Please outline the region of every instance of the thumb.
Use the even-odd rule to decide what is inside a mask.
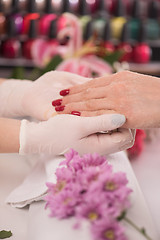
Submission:
[[[106,115],[102,115],[93,117],[79,117],[79,123],[81,126],[82,132],[81,130],[82,137],[85,136],[90,135],[95,133],[104,131],[108,131],[116,129],[120,127],[125,123],[126,119],[124,115],[118,114],[104,114]]]
[[[94,153],[96,152],[103,155],[107,154],[111,154],[116,152],[124,150],[132,146],[134,142],[133,136],[131,132],[127,129],[120,129],[120,131],[119,132],[115,132],[110,135],[111,134],[93,134],[84,138],[81,139],[78,145],[79,146],[74,146],[74,147],[78,152],[82,154],[89,153]]]

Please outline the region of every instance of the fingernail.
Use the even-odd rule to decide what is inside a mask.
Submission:
[[[72,115],[81,116],[81,113],[78,111],[72,111],[71,113]]]
[[[122,151],[127,150],[125,149],[131,148],[131,144],[129,143],[125,143],[124,145],[120,146],[119,150]]]
[[[59,111],[57,112],[61,111],[64,111],[65,107],[66,106],[57,106],[56,108],[55,106],[55,111]]]
[[[112,118],[112,122],[116,127],[120,127],[121,126],[125,123],[126,119],[124,115],[118,114],[114,115]]]
[[[53,101],[52,102],[52,106],[56,107],[54,106],[60,106],[62,102],[62,99],[58,99]]]
[[[61,96],[65,96],[69,94],[70,90],[71,89],[63,89],[65,90],[61,90],[60,93]]]

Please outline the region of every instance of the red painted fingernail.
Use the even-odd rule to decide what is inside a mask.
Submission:
[[[56,108],[55,106],[55,111],[64,111],[65,107],[66,106],[57,106]]]
[[[61,90],[60,93],[61,96],[65,96],[69,94],[70,90],[71,89],[63,89],[65,90]]]
[[[58,99],[53,101],[52,102],[52,106],[56,107],[54,106],[60,106],[62,102],[62,99]]]
[[[77,111],[72,111],[71,113],[72,115],[81,116],[81,112]]]

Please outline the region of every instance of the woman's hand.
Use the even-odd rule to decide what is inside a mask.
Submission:
[[[68,90],[69,95],[66,95],[62,100],[60,109],[58,105],[55,110],[60,113],[75,113],[82,116],[92,116],[109,113],[119,113],[125,115],[127,120],[124,126],[128,128],[143,128],[160,127],[160,82],[159,78],[154,77],[135,73],[127,71],[123,71],[109,76],[95,79],[83,84],[79,85],[73,87]],[[63,90],[62,95],[65,95]]]
[[[0,84],[0,100],[1,104],[0,111],[0,117],[20,117],[29,116],[34,118],[38,120],[47,120],[55,114],[55,110],[52,106],[53,99],[57,98],[59,93],[60,89],[70,87],[76,84],[84,83],[90,79],[85,78],[78,75],[65,72],[52,71],[43,75],[38,79],[34,82],[26,80],[6,80]]]
[[[63,86],[67,88],[76,84],[86,83],[90,79],[82,77],[78,75],[66,72],[51,71],[43,75],[31,85],[25,93],[23,99],[22,105],[27,115],[39,120],[47,120],[51,117],[55,115],[55,111],[52,105],[52,101],[57,98],[60,90]]]
[[[125,122],[125,118],[123,115],[115,114],[110,114],[93,117],[79,117],[71,115],[58,115],[46,121],[38,123],[32,122],[25,120],[22,121],[20,131],[20,154],[38,154],[43,153],[53,155],[59,155],[65,153],[69,148],[73,148],[81,154],[88,153],[92,153],[96,152],[100,154],[108,154],[123,150],[132,146],[134,142],[134,134],[126,129],[121,129],[112,133],[113,134],[101,133],[101,132],[114,130],[122,126]]]

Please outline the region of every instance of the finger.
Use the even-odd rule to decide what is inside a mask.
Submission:
[[[107,94],[109,90],[110,89],[106,89],[103,85],[103,87],[91,88],[84,89],[84,90],[78,93],[65,96],[62,100],[62,105],[65,105],[70,103],[77,102],[85,101],[91,99],[95,99],[106,98],[108,94]]]
[[[134,140],[135,140],[136,133],[136,129],[130,129],[131,132]]]
[[[78,125],[77,127],[81,128],[80,134],[81,138],[85,137],[89,135],[103,131],[108,131],[116,129],[120,127],[124,124],[126,120],[124,115],[116,114],[107,114],[103,115],[94,117],[78,117],[77,125]]]
[[[101,98],[103,99],[92,99],[82,102],[76,102],[68,104],[64,106],[55,107],[55,110],[60,113],[61,112],[63,114],[69,114],[73,111],[80,111],[78,112],[85,111],[89,111],[106,110],[115,110],[115,106],[114,102],[110,99],[106,98]]]
[[[133,145],[133,139],[131,133],[126,129],[121,129],[121,131],[110,134],[112,135],[106,134],[100,134],[96,135],[96,134],[91,135],[86,138],[81,139],[78,147],[80,148],[78,150],[82,153],[95,153],[95,152],[103,155],[107,154],[111,154],[116,152],[124,150],[129,147]]]
[[[117,114],[115,113],[119,114],[119,113],[113,110],[100,110],[96,111],[82,111],[80,114],[80,116],[85,117],[91,117],[107,114]],[[72,114],[74,115],[74,111]]]
[[[105,86],[111,83],[112,79],[112,75],[108,76],[106,76],[98,78],[96,78],[87,82],[86,83],[77,85],[70,88],[68,93],[69,95],[76,94],[90,88],[94,88],[101,87]],[[61,96],[61,91],[60,94]]]
[[[130,129],[126,129],[122,128],[124,129],[118,129],[119,132],[123,133],[123,138],[121,142],[120,151],[122,151],[132,147],[134,143],[135,139],[135,137],[134,132]]]

